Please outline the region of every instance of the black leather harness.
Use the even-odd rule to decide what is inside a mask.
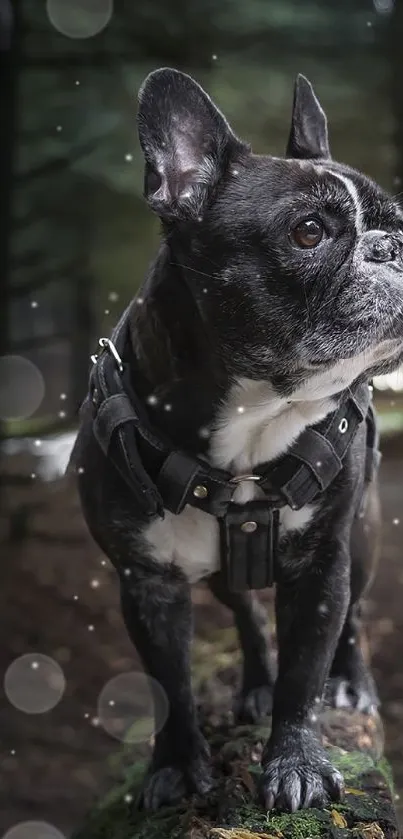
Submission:
[[[93,432],[103,452],[111,461],[132,493],[138,510],[147,517],[159,516],[163,518],[165,509],[178,516],[187,504],[218,518],[221,544],[221,565],[230,590],[260,589],[273,585],[276,578],[276,563],[280,509],[287,506],[298,511],[327,489],[342,468],[344,458],[360,424],[367,421],[367,451],[365,480],[368,485],[379,461],[377,430],[372,405],[372,387],[366,383],[354,386],[340,394],[339,407],[316,426],[307,428],[285,454],[271,462],[257,465],[248,475],[235,475],[212,466],[203,459],[176,448],[150,422],[147,411],[133,389],[128,352],[130,348],[129,323],[130,305],[122,316],[110,339],[100,338],[101,353],[92,357],[93,365],[90,376],[89,398],[93,409]],[[246,503],[234,503],[233,496],[238,485],[245,481],[255,481],[261,491],[260,497]]]

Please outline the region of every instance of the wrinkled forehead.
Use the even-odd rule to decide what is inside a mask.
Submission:
[[[386,225],[395,224],[403,220],[403,212],[397,203],[377,184],[361,173],[347,166],[330,161],[290,160],[273,161],[276,169],[279,164],[284,175],[282,200],[290,199],[292,193],[298,196],[302,203],[304,198],[309,202],[313,200],[319,206],[329,207],[346,215],[354,221],[358,233],[368,229],[381,228]]]

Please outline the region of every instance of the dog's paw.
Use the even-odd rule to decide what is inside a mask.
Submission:
[[[336,709],[354,709],[362,713],[371,715],[375,713],[380,704],[380,702],[374,682],[371,676],[367,671],[351,681],[340,677],[330,677],[327,683],[325,691],[325,703]]]
[[[343,794],[343,778],[339,771],[332,766],[324,751],[312,736],[299,738],[296,733],[294,747],[289,742],[283,745],[279,742],[274,752],[271,755],[270,742],[266,748],[262,762],[263,773],[260,779],[259,790],[261,799],[266,809],[270,810],[274,808],[291,812],[310,807],[322,807],[341,799]]]
[[[176,804],[186,796],[195,793],[203,796],[209,793],[213,785],[209,762],[198,758],[186,767],[172,766],[162,767],[154,771],[150,771],[145,780],[141,794],[137,803],[139,808],[151,811],[155,811],[162,807]]]
[[[273,702],[273,686],[268,684],[252,688],[245,692],[243,691],[236,699],[234,705],[234,716],[237,722],[244,724],[255,723],[260,722],[271,714]]]

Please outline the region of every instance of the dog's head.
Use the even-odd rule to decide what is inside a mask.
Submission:
[[[403,357],[403,214],[393,199],[368,177],[330,159],[326,117],[308,81],[299,75],[295,88],[291,129],[285,158],[254,155],[248,145],[239,139],[203,89],[190,77],[172,69],[162,69],[148,75],[140,91],[138,121],[140,141],[146,161],[145,194],[150,206],[161,218],[172,261],[184,275],[208,329],[211,341],[230,375],[271,380],[278,390],[296,398],[319,397],[340,391],[361,375],[369,376],[394,369]]]

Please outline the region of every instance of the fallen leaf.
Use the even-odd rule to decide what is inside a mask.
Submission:
[[[354,828],[354,832],[359,830],[359,835],[365,839],[385,839],[385,835],[379,824],[375,822],[371,823],[357,823]]]
[[[334,824],[339,827],[343,828],[347,827],[347,822],[343,815],[338,811],[332,808],[331,813],[331,817]]]
[[[347,794],[354,795],[360,795],[362,796],[367,794],[361,790],[353,788],[346,787],[345,789],[345,793]]]
[[[255,792],[255,787],[253,779],[251,775],[248,771],[244,766],[239,766],[238,774],[244,785],[249,792],[253,796]]]

